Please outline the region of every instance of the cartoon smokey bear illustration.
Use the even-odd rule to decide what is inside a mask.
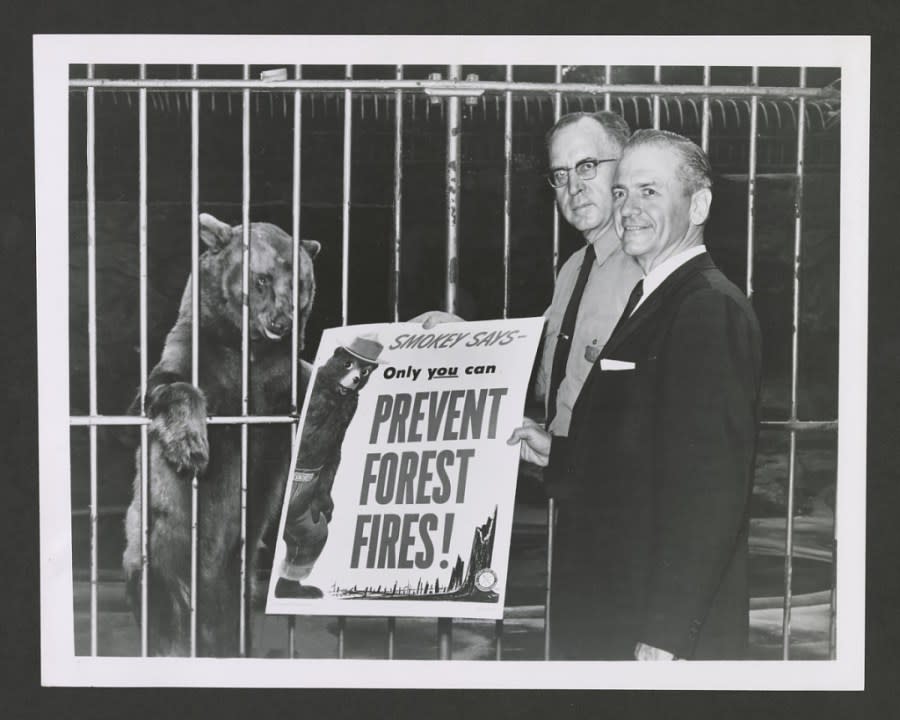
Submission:
[[[297,462],[291,482],[290,497],[283,535],[286,551],[274,592],[276,598],[319,598],[324,595],[319,588],[301,583],[309,575],[325,544],[334,507],[331,491],[341,456],[341,448],[346,431],[357,409],[359,392],[365,387],[372,372],[383,361],[378,359],[384,347],[374,338],[363,336],[355,339],[349,345],[337,347],[329,360],[318,369],[310,398],[297,455]]]

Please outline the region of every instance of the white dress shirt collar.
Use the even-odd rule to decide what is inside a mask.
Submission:
[[[646,274],[643,279],[643,294],[635,309],[641,305],[653,291],[661,285],[666,279],[670,275],[681,266],[690,260],[706,251],[705,245],[701,243],[670,257]]]

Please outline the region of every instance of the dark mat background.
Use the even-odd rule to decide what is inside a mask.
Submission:
[[[0,284],[3,338],[0,354],[4,396],[0,448],[3,487],[0,528],[3,586],[0,699],[6,718],[78,718],[165,717],[241,718],[251,717],[505,717],[640,718],[718,717],[751,718],[884,718],[896,716],[900,707],[896,689],[900,655],[900,551],[895,519],[900,502],[897,431],[900,343],[897,331],[898,204],[900,176],[896,170],[900,75],[900,9],[893,0],[822,1],[672,2],[653,0],[630,4],[605,1],[431,2],[273,2],[144,2],[6,0],[0,25],[2,121],[0,128]],[[867,34],[872,36],[870,228],[870,301],[867,586],[867,690],[863,693],[526,692],[141,690],[41,689],[39,657],[36,364],[35,321],[32,74],[31,33],[104,33],[208,33],[575,34]]]

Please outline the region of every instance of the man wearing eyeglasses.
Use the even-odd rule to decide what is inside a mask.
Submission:
[[[560,270],[551,304],[547,311],[541,370],[537,378],[536,394],[545,399],[547,418],[546,427],[555,438],[545,478],[548,491],[555,496],[565,493],[557,471],[564,463],[572,408],[595,361],[611,333],[641,272],[636,262],[623,251],[613,223],[612,179],[624,145],[630,133],[628,126],[620,116],[610,112],[576,113],[563,116],[547,134],[549,165],[547,179],[554,191],[560,214],[585,238],[585,247],[573,253]],[[541,463],[543,458],[528,457],[533,449],[522,442],[523,458]],[[527,434],[530,423],[522,430]]]
[[[572,408],[586,378],[623,310],[632,288],[641,277],[641,270],[634,260],[623,252],[613,224],[612,178],[623,147],[630,134],[629,126],[619,115],[605,111],[594,113],[577,112],[565,115],[548,131],[546,138],[549,166],[546,177],[554,191],[560,215],[583,235],[586,245],[571,255],[560,270],[551,304],[547,310],[542,359],[536,383],[536,395],[545,402],[546,427],[554,437],[550,466],[545,472],[545,483],[549,494],[556,495],[566,492],[555,479],[564,463],[565,448]],[[515,432],[516,439],[533,439],[533,444],[521,442],[522,459],[547,466],[549,456],[532,448],[540,442],[537,423],[525,417],[525,425]],[[461,320],[448,312],[432,311],[413,319],[424,323],[427,330],[436,323]]]

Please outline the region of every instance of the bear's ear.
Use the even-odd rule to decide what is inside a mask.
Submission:
[[[301,239],[301,243],[303,247],[309,255],[311,259],[315,258],[321,249],[321,245],[318,241],[305,239]]]
[[[199,216],[200,236],[203,242],[210,248],[214,250],[220,250],[230,242],[232,235],[232,229],[230,225],[224,223],[208,213],[201,213]]]

